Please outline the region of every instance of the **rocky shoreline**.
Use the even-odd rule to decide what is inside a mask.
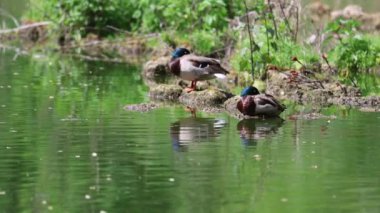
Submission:
[[[232,77],[221,85],[213,82],[199,82],[197,90],[190,93],[185,92],[184,89],[187,85],[187,83],[173,76],[168,69],[167,64],[170,56],[158,58],[147,62],[144,67],[143,74],[145,80],[150,87],[149,96],[151,103],[146,104],[126,106],[126,110],[140,111],[145,112],[160,107],[160,103],[170,102],[183,105],[207,112],[226,112],[230,115],[240,120],[253,118],[252,117],[243,115],[237,110],[236,105],[241,96],[233,95],[228,88],[234,87],[228,85],[236,81],[236,76]],[[328,75],[321,79],[317,78],[304,70],[278,70],[273,68],[267,70],[266,81],[267,88],[265,92],[274,96],[282,101],[289,100],[298,104],[309,104],[320,108],[332,105],[338,105],[354,107],[367,112],[376,112],[380,111],[380,97],[376,96],[368,97],[363,97],[358,88],[342,84]],[[332,118],[318,113],[313,112],[309,114],[293,116],[298,119],[307,119]],[[164,84],[154,79],[163,79],[167,79]]]

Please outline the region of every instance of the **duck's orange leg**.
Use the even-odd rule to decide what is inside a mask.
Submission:
[[[190,88],[186,88],[185,91],[189,93],[195,90],[196,88],[196,81],[191,81],[191,87]]]

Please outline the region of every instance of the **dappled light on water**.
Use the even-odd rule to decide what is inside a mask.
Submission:
[[[282,115],[284,119],[247,120],[239,121],[223,113],[216,114],[199,112],[194,117],[181,106],[169,105],[146,112],[127,111],[122,108],[126,105],[148,102],[147,91],[138,67],[96,62],[86,62],[53,56],[48,58],[31,58],[19,57],[13,62],[13,55],[2,53],[0,59],[0,204],[3,212],[53,211],[60,212],[244,212],[336,212],[349,210],[375,212],[380,208],[378,178],[380,174],[379,113],[363,113],[350,108],[342,109],[333,107],[320,110],[323,114],[334,115],[336,119],[294,119],[290,116],[304,107],[290,106]]]

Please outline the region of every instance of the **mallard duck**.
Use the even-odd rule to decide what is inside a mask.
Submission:
[[[257,88],[252,86],[247,86],[249,87],[244,88],[241,94],[241,100],[237,102],[237,107],[240,112],[245,115],[254,116],[264,116],[273,117],[277,116],[287,108],[278,102],[273,96],[266,94],[260,94]]]
[[[222,67],[219,60],[211,58],[199,56],[192,54],[191,55],[189,50],[185,48],[178,48],[172,53],[172,57],[169,63],[169,67],[171,72],[177,76],[185,80],[191,81],[191,86],[188,90],[188,92],[195,90],[196,84],[197,81],[208,80],[216,78],[225,78],[229,72]]]

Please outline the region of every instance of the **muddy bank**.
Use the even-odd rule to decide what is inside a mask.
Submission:
[[[288,100],[300,104],[312,105],[315,107],[320,108],[332,105],[342,105],[355,107],[365,111],[379,111],[380,101],[380,97],[362,97],[359,89],[355,87],[341,84],[331,76],[327,75],[323,79],[319,79],[307,72],[294,70],[280,71],[275,69],[267,71],[266,80],[267,84],[266,93],[271,94],[281,101]],[[210,85],[206,82],[199,82],[205,86],[197,91],[188,93],[183,90],[187,85],[187,82],[178,79],[172,84],[150,84],[151,88],[149,94],[152,101],[170,101],[182,104],[186,106],[202,109],[221,109],[237,119],[249,119],[253,117],[242,115],[236,108],[237,103],[240,99],[240,96],[236,96],[225,90],[218,88],[217,84]],[[166,65],[168,58],[160,58],[152,62],[149,62],[145,65],[144,74],[147,78],[151,79],[158,76],[171,76]],[[321,114],[315,113],[294,115],[293,119],[317,119],[326,118],[333,119],[330,117],[326,117]]]
[[[367,97],[344,97],[333,99],[331,101],[332,104],[349,106],[357,108],[359,108],[359,110],[369,112],[379,112],[380,110],[380,97],[378,96],[371,96]]]
[[[342,97],[360,97],[361,95],[360,90],[357,88],[339,83],[338,81],[326,78],[321,80],[306,76],[304,73],[296,71],[286,71],[268,70],[267,88],[266,92],[278,98],[283,100],[288,99],[300,104],[313,104],[321,106],[331,105],[332,99],[338,99]]]
[[[327,78],[322,80],[318,80],[308,77],[301,73],[296,74],[292,71],[279,72],[275,70],[268,70],[268,78],[267,93],[271,94],[280,99],[285,100],[291,100],[300,104],[308,104],[322,107],[332,105],[340,105],[356,107],[360,109],[364,108],[368,111],[379,111],[380,107],[380,97],[376,96],[366,97],[361,96],[360,89],[352,86],[342,84],[339,82],[331,78]]]

